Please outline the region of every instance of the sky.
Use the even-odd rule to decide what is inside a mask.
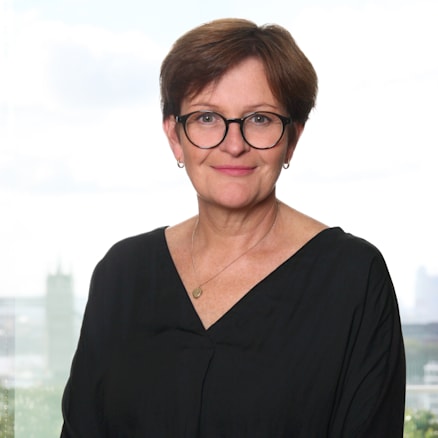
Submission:
[[[156,2],[152,8],[143,0],[107,1],[100,0],[0,1],[0,265],[0,296],[43,295],[46,275],[60,268],[74,275],[76,295],[86,296],[93,267],[113,243],[123,238],[164,225],[171,225],[196,214],[196,197],[184,170],[178,169],[162,132],[158,82],[160,63],[177,37],[191,28],[212,19],[231,16],[251,19],[258,24],[277,23],[287,28],[313,64],[319,76],[319,98],[288,170],[283,172],[277,186],[280,200],[322,221],[369,240],[381,250],[387,262],[402,308],[412,308],[416,271],[423,265],[430,275],[438,275],[438,212],[436,206],[438,134],[436,128],[438,92],[438,59],[436,55],[438,1],[392,1],[257,1],[180,1]]]

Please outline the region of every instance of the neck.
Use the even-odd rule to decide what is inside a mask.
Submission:
[[[262,202],[244,209],[225,209],[210,205],[199,201],[199,215],[196,233],[197,244],[199,248],[205,247],[218,249],[223,248],[230,253],[234,249],[238,251],[249,246],[256,241],[267,232],[272,225],[277,214],[278,202],[274,194]]]

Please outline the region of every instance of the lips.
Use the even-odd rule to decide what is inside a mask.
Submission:
[[[219,172],[230,176],[245,176],[250,174],[254,172],[255,168],[256,167],[237,165],[222,165],[220,166],[213,166],[214,169]]]

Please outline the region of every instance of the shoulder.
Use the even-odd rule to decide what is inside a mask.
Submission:
[[[114,244],[97,264],[93,270],[87,307],[95,309],[99,312],[103,309],[111,313],[117,311],[121,312],[135,303],[138,297],[142,296],[148,277],[164,270],[163,266],[167,266],[166,261],[166,245],[164,237],[165,226],[149,232],[126,238]]]
[[[119,265],[128,265],[134,267],[137,263],[137,261],[144,263],[147,258],[155,255],[166,250],[166,243],[164,235],[166,227],[160,227],[148,232],[133,236],[128,237],[117,242],[113,245],[110,248],[99,263],[97,267],[104,265]]]
[[[369,268],[372,266],[379,266],[385,270],[386,270],[386,263],[382,254],[377,246],[364,238],[344,231],[341,227],[335,227],[328,230],[327,235],[327,239],[334,257],[345,260],[345,262],[353,267],[362,266]]]
[[[286,211],[288,215],[287,220],[286,236],[284,240],[288,240],[288,236],[292,237],[297,248],[305,248],[309,247],[314,250],[313,252],[317,257],[343,259],[347,261],[356,262],[368,260],[375,258],[384,259],[376,246],[367,240],[345,231],[340,226],[330,227],[296,210],[287,207]]]
[[[319,255],[317,272],[321,273],[327,284],[332,283],[337,291],[341,291],[343,296],[355,304],[368,302],[376,310],[376,315],[381,313],[377,309],[384,310],[392,312],[397,306],[393,304],[396,302],[394,286],[385,260],[381,252],[376,246],[365,239],[346,232],[341,227],[334,227],[323,231],[319,240]]]
[[[338,226],[327,229],[327,241],[333,245],[334,249],[341,253],[354,254],[365,257],[381,257],[380,250],[372,243],[364,238],[345,231],[339,226]]]
[[[380,295],[382,288],[387,290],[381,297],[392,295],[393,286],[387,266],[382,253],[374,244],[367,240],[345,231],[341,227],[337,226],[323,229],[313,236],[299,251],[295,260],[303,271],[310,273],[316,285],[323,286],[324,293],[328,293],[349,299],[356,303],[362,302],[370,293]]]
[[[363,238],[344,231],[341,227],[333,227],[324,230],[320,233],[310,242],[313,246],[316,253],[321,262],[330,266],[333,268],[337,267],[336,271],[344,270],[345,275],[349,272],[353,273],[357,273],[361,272],[365,275],[371,271],[377,270],[386,274],[387,268],[385,260],[380,250],[371,242]]]

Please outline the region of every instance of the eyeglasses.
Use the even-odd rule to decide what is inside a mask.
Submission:
[[[189,141],[195,146],[202,149],[210,149],[219,146],[224,140],[228,132],[230,123],[236,123],[240,125],[240,129],[242,136],[247,144],[253,148],[258,149],[270,149],[277,145],[281,139],[284,133],[286,125],[290,124],[292,119],[272,112],[254,112],[242,118],[227,119],[222,115],[216,112],[208,111],[197,111],[188,114],[176,116],[176,121],[182,124],[186,135]]]

